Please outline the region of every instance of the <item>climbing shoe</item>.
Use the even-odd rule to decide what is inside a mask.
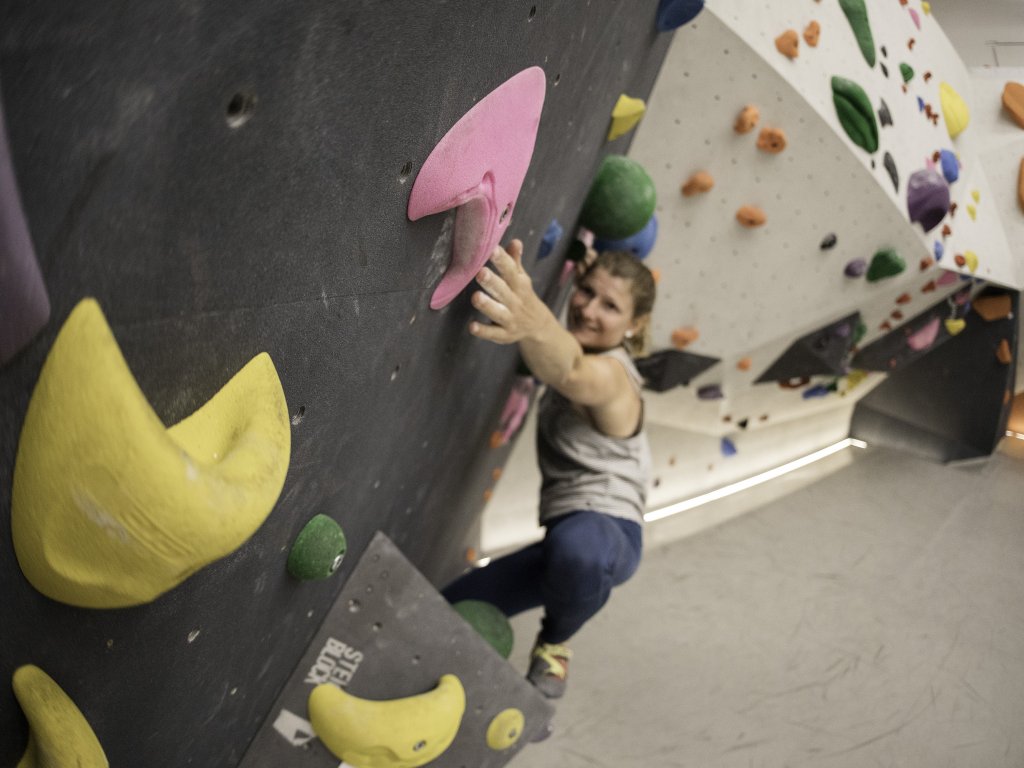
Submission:
[[[531,653],[531,664],[526,678],[547,698],[560,698],[565,692],[568,671],[568,664],[572,654],[571,650],[566,646],[552,643],[545,643],[538,641]]]

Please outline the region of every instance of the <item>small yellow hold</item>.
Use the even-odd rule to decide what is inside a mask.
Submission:
[[[963,254],[968,270],[973,274],[977,269],[979,261],[978,256],[972,251],[968,250]]]
[[[967,204],[966,209],[968,214],[972,221],[976,219],[977,214],[977,210],[975,206],[971,204]]]
[[[109,763],[98,739],[82,713],[66,693],[41,669],[32,664],[17,668],[13,676],[13,690],[29,724],[29,736],[27,748],[18,764],[18,768],[107,768]]]
[[[971,191],[971,195],[975,203],[980,203],[980,190],[975,189]]]
[[[14,471],[11,510],[12,539],[19,563],[30,584],[52,599],[84,608],[117,608],[147,603],[175,586],[197,570],[237,549],[258,529],[277,501],[289,463],[290,425],[286,402],[274,365],[265,353],[256,356],[201,408],[167,430],[140,390],[95,299],[84,299],[71,312],[50,350],[31,398],[21,433]]]
[[[631,131],[638,123],[646,112],[645,102],[641,99],[630,97],[621,93],[612,112],[612,120],[607,140],[611,141]]]
[[[955,336],[964,330],[966,324],[965,320],[961,319],[950,318],[950,319],[945,320],[945,327],[947,331],[951,336]]]
[[[359,698],[330,683],[317,685],[309,695],[308,706],[310,721],[317,736],[335,756],[355,768],[416,768],[434,760],[448,748],[456,736],[465,710],[465,691],[458,677],[447,673],[441,677],[436,688],[421,694],[392,700],[378,701]]]
[[[955,138],[968,126],[970,119],[970,113],[966,103],[953,87],[944,81],[940,86],[940,103],[948,133],[951,138]]]
[[[926,15],[930,15],[931,11],[931,7],[929,2],[927,0],[923,0],[921,4],[922,10]]]
[[[525,724],[524,714],[517,708],[508,708],[499,713],[492,720],[487,729],[486,738],[487,744],[492,750],[501,751],[512,747],[522,735]]]

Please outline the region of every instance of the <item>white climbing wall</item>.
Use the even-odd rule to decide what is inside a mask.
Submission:
[[[645,395],[653,445],[656,483],[649,502],[653,508],[768,470],[846,436],[854,403],[884,379],[882,372],[850,377],[820,376],[795,389],[755,381],[796,339],[859,311],[867,331],[860,348],[887,334],[968,284],[970,264],[956,265],[957,255],[977,254],[975,277],[1019,289],[1024,283],[1020,249],[1024,239],[1024,215],[1016,209],[1016,172],[1024,152],[1023,132],[999,112],[998,88],[976,72],[969,72],[921,0],[868,2],[877,63],[869,67],[838,1],[786,0],[708,0],[704,12],[677,32],[628,153],[650,173],[657,189],[658,240],[646,263],[661,274],[653,324],[654,350],[671,349],[673,329],[697,327],[700,336],[684,350],[721,359],[685,387]],[[907,182],[913,172],[935,166],[934,155],[944,149],[958,155],[961,177],[949,185],[955,209],[928,233],[908,219]],[[831,77],[851,79],[864,89],[877,115],[884,100],[893,124],[879,124],[879,149],[871,154],[855,144],[841,126],[833,101]],[[846,264],[891,247],[907,262],[902,274],[873,283],[844,275]],[[967,103],[973,118],[955,140],[948,133],[938,92],[942,82],[949,83]],[[757,149],[758,132],[766,126],[784,131],[786,150],[774,155]],[[697,170],[712,174],[715,186],[706,194],[684,197],[679,189]],[[760,109],[760,123],[746,135],[733,131],[735,118],[747,104]],[[791,60],[776,50],[775,38],[789,28],[800,35],[798,56]],[[768,218],[762,227],[747,229],[735,220],[737,209],[757,205]],[[819,45],[810,48],[801,34],[812,20],[821,26]],[[696,393],[705,385],[719,385],[723,398],[702,401]],[[823,397],[804,398],[809,388],[831,384],[835,391]],[[895,186],[883,160],[890,153],[899,174]],[[532,449],[521,440],[509,466]],[[723,437],[737,448],[734,456],[721,451]],[[838,239],[833,249],[819,247],[829,233]],[[901,62],[913,68],[914,75],[904,83]]]

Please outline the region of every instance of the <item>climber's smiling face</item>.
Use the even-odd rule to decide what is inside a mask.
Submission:
[[[585,350],[601,351],[611,349],[622,344],[628,332],[636,332],[638,326],[634,317],[634,303],[629,279],[611,275],[605,268],[598,267],[588,271],[579,281],[570,300],[567,325],[569,330]]]

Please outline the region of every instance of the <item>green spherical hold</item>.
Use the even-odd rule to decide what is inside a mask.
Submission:
[[[605,158],[584,202],[580,216],[580,223],[600,238],[614,240],[626,238],[642,230],[650,220],[655,211],[656,195],[653,182],[641,165],[623,156],[612,155]]]
[[[287,561],[287,569],[291,576],[301,581],[323,579],[332,575],[340,566],[347,548],[347,543],[343,530],[332,518],[319,513],[307,523],[295,539]]]
[[[476,600],[464,600],[456,603],[452,606],[462,617],[469,624],[504,658],[509,658],[512,650],[514,639],[512,628],[506,616],[495,606],[487,602]]]

